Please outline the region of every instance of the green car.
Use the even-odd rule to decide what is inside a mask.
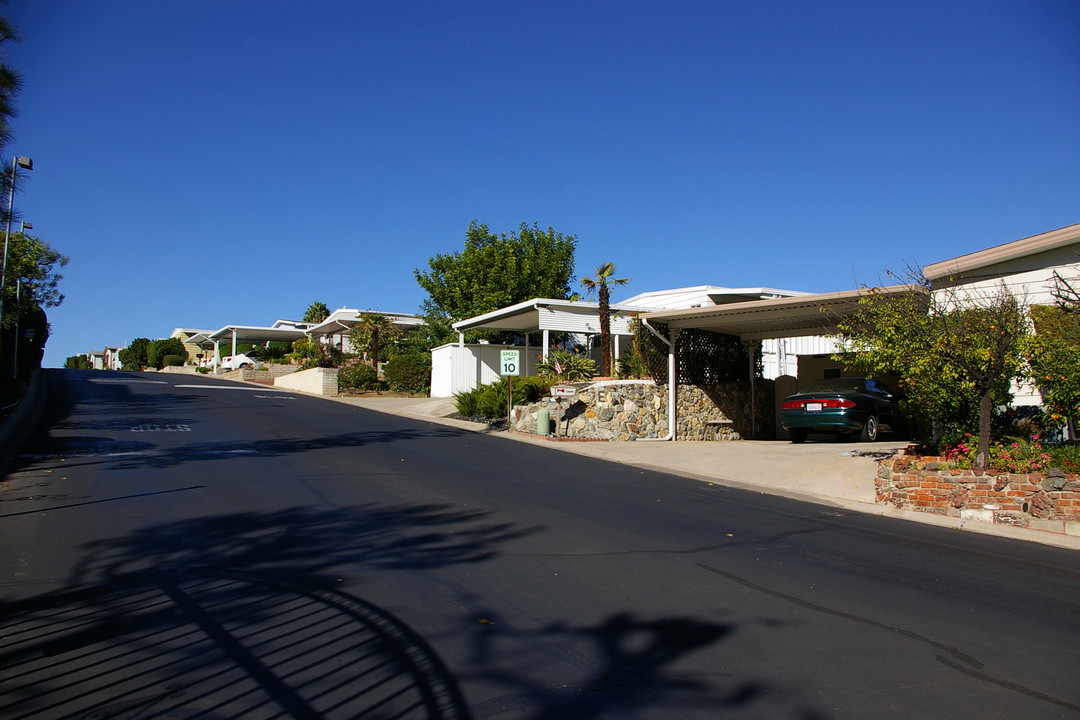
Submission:
[[[815,381],[797,394],[788,396],[782,404],[782,423],[793,443],[803,443],[809,433],[826,433],[842,438],[857,438],[862,441],[876,441],[880,432],[885,431],[907,435],[909,426],[908,419],[901,413],[897,396],[879,381],[863,378],[838,378]]]

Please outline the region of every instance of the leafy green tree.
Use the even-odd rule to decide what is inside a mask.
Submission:
[[[58,288],[59,282],[63,277],[58,270],[66,265],[69,260],[40,239],[22,232],[12,232],[8,239],[8,253],[7,276],[5,286],[3,328],[8,329],[14,327],[18,319],[24,319],[37,308],[59,306],[65,298]]]
[[[22,85],[22,77],[6,63],[0,62],[0,151],[4,148],[12,135],[11,121],[16,113],[14,101]],[[15,28],[6,18],[0,17],[0,58],[6,57],[8,53],[4,46],[9,43],[18,41],[19,37]],[[0,189],[6,197],[10,185],[11,176],[4,172],[0,184]],[[4,204],[0,220],[6,220],[7,206]]]
[[[330,315],[330,311],[324,303],[317,301],[311,304],[307,309],[303,318],[303,322],[317,323],[321,323]]]
[[[400,354],[428,354],[434,348],[457,339],[448,323],[441,327],[435,327],[425,321],[419,325],[405,329],[394,343],[395,350]]]
[[[580,282],[590,295],[594,293],[598,295],[599,305],[599,319],[601,331],[602,374],[606,377],[612,377],[611,335],[610,330],[610,289],[630,282],[629,278],[614,278],[615,267],[613,263],[608,262],[595,268],[595,277],[583,277]]]
[[[984,469],[988,466],[992,408],[1007,399],[1009,383],[1023,374],[1023,351],[1029,331],[1027,319],[1015,296],[1002,287],[997,293],[963,297],[951,291],[931,292],[929,283],[919,270],[911,271],[905,281],[912,291],[898,295],[867,288],[854,314],[837,322],[840,334],[846,341],[848,352],[833,358],[869,375],[898,374],[909,413],[933,418],[937,426],[933,440],[938,442],[946,431],[970,425],[973,416],[977,418],[978,440],[973,468]]]
[[[92,364],[89,358],[84,355],[77,355],[66,358],[64,366],[65,369],[92,369]]]
[[[118,353],[118,357],[122,364],[122,370],[137,371],[146,369],[150,365],[147,354],[150,341],[148,338],[135,338],[130,342],[126,348],[121,349]]]
[[[160,369],[164,366],[164,360],[166,356],[173,355],[178,356],[182,359],[186,358],[187,354],[182,342],[179,338],[171,337],[172,338],[160,339],[151,341],[147,346],[146,355],[148,365]]]
[[[1076,425],[1080,415],[1080,296],[1071,284],[1058,275],[1055,294],[1058,303],[1052,306],[1034,306],[1030,309],[1035,329],[1027,348],[1027,357],[1031,376],[1043,397],[1043,401],[1052,423],[1069,427],[1069,437],[1075,437]]]
[[[413,270],[417,281],[429,295],[421,304],[429,324],[435,331],[444,330],[450,337],[449,324],[536,297],[560,299],[571,297],[570,281],[573,273],[577,237],[560,233],[549,227],[545,232],[536,224],[529,226],[523,222],[516,232],[498,234],[491,232],[487,226],[474,220],[467,229],[465,245],[462,251],[446,254],[438,254],[428,259],[427,271]]]

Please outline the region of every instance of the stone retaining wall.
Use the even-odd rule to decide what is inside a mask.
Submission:
[[[605,381],[573,384],[577,391],[573,397],[546,398],[537,403],[513,408],[510,424],[515,431],[536,434],[536,416],[542,407],[548,410],[552,430],[559,436],[587,439],[629,440],[662,437],[668,433],[667,387],[648,381]],[[749,388],[745,383],[732,383],[704,388],[681,384],[677,390],[677,440],[737,440],[750,435],[755,428],[761,437],[772,430],[772,384],[761,380],[758,388],[759,396],[753,404],[750,399]],[[757,411],[756,428],[752,424],[751,405]]]
[[[890,504],[900,508],[996,523],[1080,535],[1080,478],[1055,469],[1043,473],[1015,474],[990,471],[976,475],[973,471],[948,468],[941,458],[921,458],[899,457],[880,462],[875,485],[877,502]]]

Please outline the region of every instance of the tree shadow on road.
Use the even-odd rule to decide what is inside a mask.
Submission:
[[[294,507],[277,511],[231,513],[167,523],[88,544],[66,587],[33,597],[0,602],[0,676],[0,716],[7,718],[109,717],[479,718],[588,719],[654,716],[714,717],[732,711],[750,712],[770,689],[762,683],[733,682],[724,672],[687,672],[686,658],[728,638],[737,627],[686,616],[647,618],[616,609],[594,624],[553,623],[520,631],[501,621],[447,626],[440,636],[472,649],[448,668],[429,639],[374,602],[343,590],[342,577],[362,583],[367,575],[412,579],[416,573],[487,562],[544,529],[499,521],[491,511],[446,504],[368,505],[341,508]],[[573,679],[554,688],[528,666],[546,662]],[[489,689],[470,709],[460,684],[468,680]],[[817,713],[789,710],[787,717],[821,718]],[[414,612],[433,598],[416,597]]]
[[[490,513],[431,504],[392,507],[371,505],[341,509],[293,508],[275,512],[237,513],[171,523],[88,544],[68,586],[58,591],[18,601],[0,602],[0,633],[5,639],[0,668],[6,682],[0,690],[0,717],[155,717],[176,715],[207,717],[272,716],[315,718],[385,717],[416,718],[463,718],[471,717],[453,677],[428,643],[387,611],[339,589],[340,572],[422,569],[481,562],[499,551],[502,544],[540,531],[492,521]]]

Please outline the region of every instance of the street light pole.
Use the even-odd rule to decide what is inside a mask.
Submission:
[[[19,351],[21,302],[21,278],[17,278],[17,289],[16,298],[15,321],[14,349],[13,356],[13,380],[18,380]],[[20,234],[25,234],[26,229],[32,229],[32,223],[24,221],[21,223]]]
[[[6,278],[9,243],[13,206],[13,197],[17,168],[21,167],[32,171],[33,165],[31,158],[24,156],[14,156],[12,162],[5,233],[4,238],[3,261],[0,267],[0,347],[2,347],[2,325],[4,314],[4,299],[6,292]]]

